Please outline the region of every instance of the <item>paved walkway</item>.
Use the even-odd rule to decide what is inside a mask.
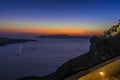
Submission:
[[[120,56],[117,57],[112,59],[98,65],[88,70],[83,71],[76,74],[70,77],[65,79],[66,80],[120,80],[119,77],[120,79]],[[85,76],[81,76],[84,74]],[[116,75],[117,78],[115,78]],[[85,75],[86,73],[87,75]]]

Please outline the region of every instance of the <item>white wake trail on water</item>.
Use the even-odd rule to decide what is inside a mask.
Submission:
[[[18,56],[20,56],[22,52],[23,48],[22,44],[20,47],[19,45],[19,49],[17,55]]]

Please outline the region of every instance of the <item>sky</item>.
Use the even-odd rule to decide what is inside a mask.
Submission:
[[[91,35],[100,34],[111,26],[117,23],[120,18],[120,0],[0,0],[0,32],[5,32],[22,33],[26,33],[45,34],[64,34],[83,35]]]

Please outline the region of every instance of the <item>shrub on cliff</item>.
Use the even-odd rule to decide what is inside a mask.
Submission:
[[[103,32],[102,37],[107,38],[113,37],[114,36],[118,34],[120,34],[120,19],[119,22],[117,25],[113,25],[112,27],[107,30]]]

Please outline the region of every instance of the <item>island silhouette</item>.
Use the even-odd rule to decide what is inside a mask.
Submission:
[[[0,46],[5,46],[9,44],[22,43],[24,43],[30,41],[36,41],[38,40],[26,39],[15,39],[4,37],[0,37]]]
[[[55,34],[53,35],[42,35],[37,37],[40,38],[89,38],[89,36],[84,36],[72,35],[60,34]]]

